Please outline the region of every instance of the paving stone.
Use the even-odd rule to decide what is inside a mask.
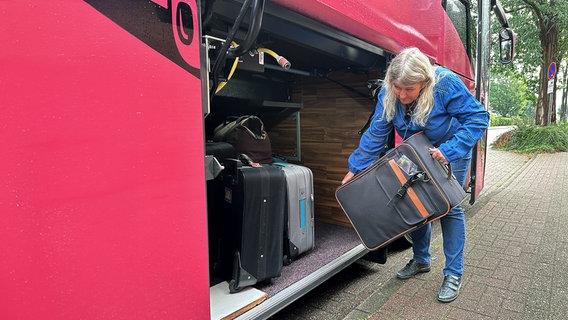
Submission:
[[[465,266],[463,283],[458,299],[448,304],[437,302],[436,297],[443,278],[444,257],[439,226],[435,225],[431,243],[432,259],[432,271],[404,281],[395,278],[396,271],[405,265],[412,256],[412,250],[407,250],[389,254],[389,259],[384,266],[366,261],[357,266],[348,268],[350,272],[357,272],[356,278],[339,275],[329,280],[320,296],[303,299],[293,305],[297,309],[290,318],[290,313],[282,313],[282,318],[277,315],[273,319],[367,319],[373,320],[392,319],[479,319],[568,319],[568,226],[568,153],[543,154],[530,157],[509,152],[488,149],[485,187],[478,202],[472,206],[465,204],[467,237],[465,251]]]

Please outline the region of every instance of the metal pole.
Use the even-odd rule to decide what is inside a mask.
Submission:
[[[549,125],[551,124],[551,120],[552,106],[553,95],[551,92],[549,95],[548,113],[547,125]]]
[[[554,86],[554,77],[549,75],[549,78],[547,88],[547,92],[549,100],[548,107],[547,121],[546,125],[550,125],[551,124],[553,105],[552,107],[553,102]]]

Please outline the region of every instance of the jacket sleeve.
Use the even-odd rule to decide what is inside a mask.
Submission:
[[[348,161],[349,167],[349,171],[356,174],[363,170],[373,163],[387,146],[389,134],[391,133],[393,127],[392,122],[389,122],[383,119],[383,107],[382,102],[384,95],[384,87],[379,94],[377,103],[373,119],[368,129],[363,133],[358,147],[350,156]]]
[[[454,74],[448,71],[443,73],[441,79],[437,82],[438,89],[436,93],[441,95],[441,99],[444,104],[449,115],[457,120],[460,124],[454,135],[446,141],[439,145],[439,149],[448,161],[452,162],[465,156],[469,151],[483,135],[489,124],[489,113],[485,110],[483,106],[468,90],[462,81]]]

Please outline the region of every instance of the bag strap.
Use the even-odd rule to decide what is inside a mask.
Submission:
[[[413,175],[407,179],[402,186],[401,186],[396,194],[396,197],[401,198],[407,193],[413,183],[418,181],[423,182],[427,182],[430,180],[428,176],[425,172],[418,172]]]
[[[260,118],[256,116],[252,115],[250,116],[244,117],[244,119],[239,119],[239,125],[240,125],[245,129],[253,136],[257,139],[265,139],[266,137],[266,132],[264,126],[264,124]]]
[[[223,122],[225,125],[231,122],[240,122],[241,119],[247,117],[245,116],[227,116]]]
[[[431,180],[425,172],[418,172],[406,179],[402,171],[399,167],[395,160],[392,159],[388,162],[400,183],[402,184],[395,196],[390,199],[387,205],[389,207],[394,207],[394,202],[408,194],[410,199],[417,209],[422,217],[426,218],[430,215],[427,210],[422,203],[411,186],[413,183],[418,181],[425,182]]]
[[[238,157],[241,162],[246,165],[254,167],[261,167],[261,165],[259,163],[255,162],[247,155],[243,153],[240,153]]]

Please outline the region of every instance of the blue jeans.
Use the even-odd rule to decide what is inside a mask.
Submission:
[[[464,211],[460,205],[450,211],[447,215],[440,219],[443,241],[443,247],[446,260],[443,271],[444,275],[450,275],[461,278],[463,273],[463,254],[466,236]],[[413,242],[413,258],[416,262],[425,263],[430,263],[431,222],[430,223],[412,232],[411,235]],[[454,175],[459,183],[463,186],[467,174],[471,158],[471,152],[463,158],[451,163],[452,168]]]

